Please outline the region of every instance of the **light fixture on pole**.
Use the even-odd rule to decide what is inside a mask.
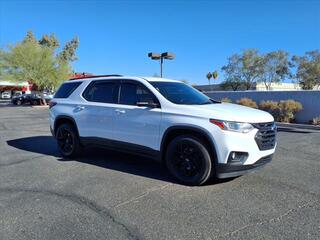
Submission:
[[[163,73],[163,60],[165,59],[169,60],[173,60],[175,57],[176,56],[172,53],[168,52],[161,53],[161,54],[150,52],[149,54],[148,52],[148,57],[149,57],[153,60],[160,60],[160,75],[162,79]]]

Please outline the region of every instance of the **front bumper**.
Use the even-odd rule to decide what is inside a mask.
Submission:
[[[218,163],[216,167],[216,174],[217,178],[228,178],[233,177],[240,176],[245,174],[256,170],[262,167],[271,161],[273,157],[273,154],[269,155],[261,158],[253,164],[250,164],[244,165],[240,163],[225,163],[227,164]]]

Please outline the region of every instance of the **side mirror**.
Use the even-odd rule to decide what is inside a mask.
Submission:
[[[160,106],[160,104],[153,102],[137,102],[136,105],[140,107],[144,107],[155,108],[159,108]]]

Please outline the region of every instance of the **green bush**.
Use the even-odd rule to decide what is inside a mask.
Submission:
[[[257,103],[251,99],[249,98],[242,98],[239,100],[237,100],[237,104],[238,104],[249,107],[254,108],[258,108]]]
[[[302,104],[299,102],[289,99],[290,100],[280,101],[279,106],[279,121],[286,122],[291,122],[293,119],[294,121],[295,115],[296,113],[303,109]]]
[[[271,101],[269,100],[267,101],[263,101],[259,104],[259,108],[262,110],[269,112],[276,120],[277,122],[279,119],[280,110],[279,103],[275,101]]]
[[[222,102],[228,103],[232,103],[232,100],[226,97],[224,98],[222,98],[221,101]]]

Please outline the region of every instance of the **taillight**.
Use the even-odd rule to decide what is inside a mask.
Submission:
[[[57,105],[57,102],[51,101],[50,101],[48,105],[49,105],[49,109],[50,109],[56,105]]]

